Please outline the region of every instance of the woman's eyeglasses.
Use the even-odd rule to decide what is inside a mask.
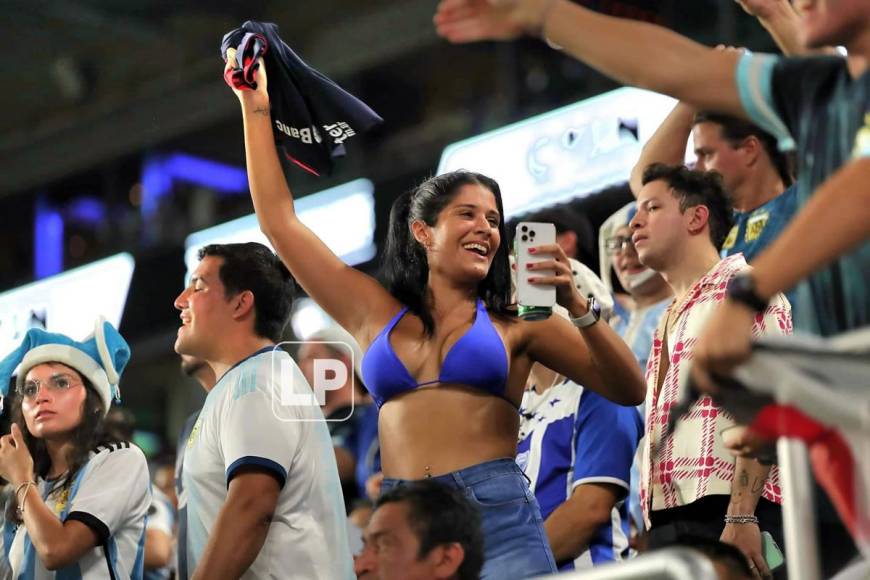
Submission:
[[[630,247],[633,248],[634,246],[631,236],[614,236],[605,239],[605,249],[611,254],[617,254],[624,251]]]
[[[16,392],[27,400],[32,400],[36,398],[42,385],[53,392],[63,392],[78,384],[78,382],[73,381],[69,375],[55,375],[46,381],[32,380],[25,381],[21,386],[16,387]]]

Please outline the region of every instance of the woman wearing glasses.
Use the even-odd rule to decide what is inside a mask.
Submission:
[[[13,372],[19,368],[11,402],[12,432],[0,439],[0,474],[14,490],[5,515],[2,553],[15,578],[141,578],[146,513],[150,502],[149,478],[146,460],[142,451],[128,442],[112,441],[104,435],[103,421],[113,399],[117,399],[120,374],[129,359],[129,348],[119,333],[105,321],[99,320],[93,337],[83,342],[32,328],[18,348],[0,362],[0,388],[5,400]]]

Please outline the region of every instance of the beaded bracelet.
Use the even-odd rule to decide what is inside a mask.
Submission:
[[[17,501],[20,492],[24,488],[24,493],[21,501],[18,501],[18,505],[16,511],[19,517],[23,516],[25,504],[26,503],[27,493],[31,486],[36,488],[37,483],[33,481],[29,481],[21,484],[16,488],[15,496]]]
[[[725,524],[758,524],[759,522],[758,518],[754,515],[725,515],[724,520]]]

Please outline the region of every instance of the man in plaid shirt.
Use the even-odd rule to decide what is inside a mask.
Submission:
[[[642,446],[641,504],[652,547],[672,542],[681,534],[701,535],[728,542],[740,548],[760,576],[768,573],[761,551],[761,530],[768,531],[781,543],[780,492],[777,469],[748,458],[733,458],[723,443],[722,432],[735,426],[733,419],[706,396],[698,400],[670,437],[666,431],[670,409],[682,399],[687,386],[694,345],[709,315],[725,298],[729,282],[748,267],[741,253],[720,260],[719,250],[732,224],[732,212],[718,175],[689,170],[685,167],[653,164],[646,169],[637,202],[637,213],[631,221],[632,239],[641,263],[659,272],[673,289],[676,299],[666,311],[655,334],[647,367],[646,436]],[[791,334],[791,307],[780,293],[755,321],[754,334]]]

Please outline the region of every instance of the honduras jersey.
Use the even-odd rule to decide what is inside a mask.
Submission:
[[[151,500],[149,474],[145,456],[139,448],[129,443],[118,443],[99,447],[91,453],[87,462],[79,471],[69,488],[53,491],[53,484],[42,479],[38,480],[38,489],[45,502],[61,521],[77,520],[94,530],[99,542],[76,562],[56,571],[48,571],[42,563],[23,525],[17,526],[7,521],[4,525],[3,550],[16,580],[81,579],[141,579],[143,574],[145,528],[146,516]]]
[[[209,393],[188,441],[184,460],[183,481],[187,499],[187,561],[189,574],[194,574],[227,496],[229,484],[240,469],[254,467],[275,477],[281,489],[266,539],[257,557],[242,577],[246,579],[272,579],[329,580],[354,578],[347,537],[344,505],[332,444],[323,415],[302,373],[287,353],[275,347],[268,347],[251,355],[224,374]]]
[[[544,519],[569,498],[579,485],[594,483],[616,484],[628,494],[630,469],[642,430],[640,416],[633,407],[622,407],[566,379],[540,394],[533,390],[527,390],[522,401],[517,463],[530,480],[530,486],[537,499]],[[590,541],[587,549],[573,560],[558,563],[560,570],[583,569],[609,562],[625,559],[629,552],[629,533],[627,508],[624,495],[613,508],[611,521],[596,532]]]

